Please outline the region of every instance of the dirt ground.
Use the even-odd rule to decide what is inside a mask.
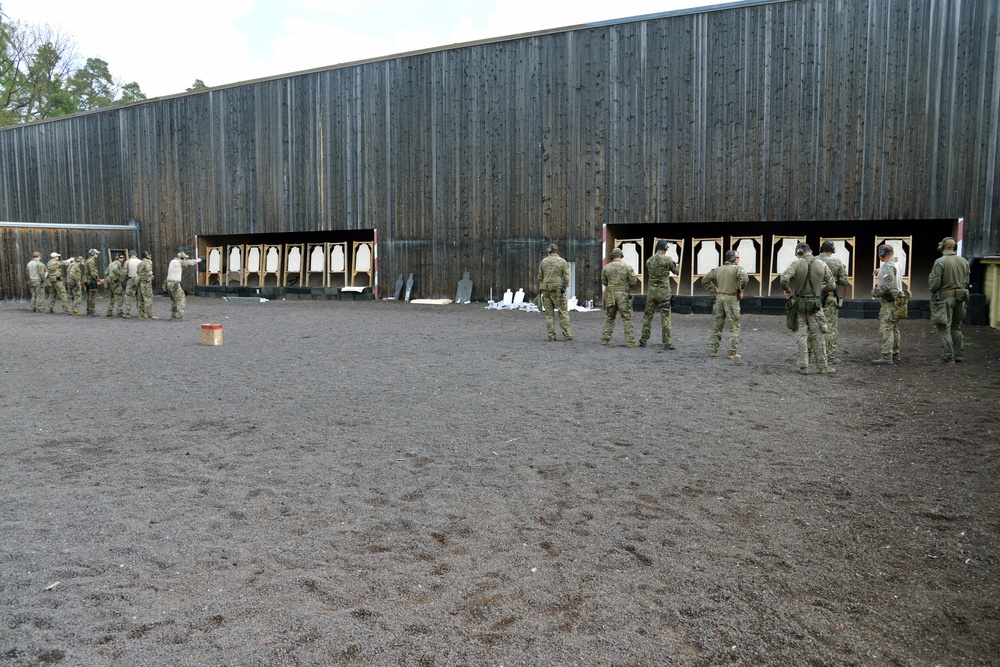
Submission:
[[[599,346],[603,313],[572,313],[573,342],[547,343],[541,314],[488,311],[482,305],[420,306],[392,302],[249,302],[190,297],[186,322],[34,315],[21,303],[0,304],[2,379],[0,387],[0,663],[8,665],[504,665],[894,665],[1000,665],[1000,512],[997,401],[1000,391],[1000,334],[970,326],[965,364],[931,367],[939,348],[926,320],[903,321],[903,363],[875,368],[877,321],[841,320],[843,360],[835,377],[795,373],[793,337],[781,317],[743,316],[742,363],[707,357],[708,315],[674,315],[675,351]],[[223,346],[201,346],[200,323],[223,323]],[[158,295],[153,309],[166,317],[169,302]]]

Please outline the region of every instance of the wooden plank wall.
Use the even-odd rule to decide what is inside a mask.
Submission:
[[[545,243],[555,240],[577,268],[579,298],[598,297],[602,224],[800,221],[806,234],[812,221],[966,218],[966,254],[995,254],[1000,240],[1000,47],[999,3],[952,0],[788,0],[564,31],[452,48],[192,93],[117,109],[0,131],[0,220],[115,224],[139,220],[144,248],[153,250],[158,275],[178,248],[191,249],[195,235],[378,229],[381,290],[387,294],[397,274],[415,272],[418,296],[450,297],[463,271],[470,271],[476,298],[519,286],[531,289]],[[4,280],[3,295],[16,293]]]

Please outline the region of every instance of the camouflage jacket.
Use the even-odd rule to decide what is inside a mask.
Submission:
[[[84,269],[83,278],[85,282],[92,285],[96,285],[96,283],[100,278],[100,274],[95,257],[89,257],[84,264]]]
[[[834,291],[836,284],[830,269],[824,261],[817,262],[817,258],[811,257],[800,257],[792,262],[781,275],[780,282],[783,289],[791,291],[794,295],[806,297],[811,296],[820,297],[825,293],[830,293]]]
[[[671,292],[670,276],[671,272],[677,273],[677,266],[673,259],[669,257],[663,252],[655,252],[646,262],[646,279],[649,290],[656,290],[665,291],[668,297]]]
[[[46,266],[46,269],[48,273],[47,280],[50,282],[61,281],[63,277],[63,267],[69,262],[56,259],[51,259]]]
[[[826,263],[829,267],[835,283],[837,287],[849,285],[849,281],[846,268],[843,262],[835,257],[830,253],[822,253],[816,258]],[[828,292],[825,289],[823,294],[832,293],[832,291]]]
[[[551,288],[564,288],[568,286],[569,280],[569,275],[568,262],[557,254],[553,253],[544,258],[539,265],[538,276],[541,291]]]
[[[149,279],[153,277],[152,264],[151,259],[145,258],[147,259],[142,259],[137,269],[137,276],[140,282],[149,282]]]
[[[67,280],[70,285],[76,285],[81,282],[82,274],[82,263],[73,260],[70,264],[67,270]]]
[[[871,296],[881,298],[885,301],[894,301],[899,292],[896,285],[897,279],[897,270],[895,259],[882,263],[878,273],[877,282]]]
[[[108,287],[120,286],[124,280],[125,274],[122,270],[122,263],[115,259],[107,268],[105,275],[105,282]]]
[[[627,292],[636,285],[638,281],[632,268],[620,259],[614,259],[603,268],[602,275],[602,283],[608,292]]]

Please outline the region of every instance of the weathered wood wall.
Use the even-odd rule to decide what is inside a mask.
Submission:
[[[153,250],[159,274],[177,248],[190,248],[196,235],[378,228],[381,288],[385,293],[397,274],[415,272],[420,296],[451,296],[464,269],[471,272],[477,297],[510,287],[532,287],[545,242],[556,240],[577,267],[579,298],[598,297],[602,224],[762,221],[818,221],[966,219],[966,255],[996,254],[1000,237],[1000,47],[1000,3],[983,0],[789,0],[606,24],[397,57],[178,96],[113,110],[0,131],[0,219],[39,222],[141,222],[143,247]],[[5,281],[3,295],[17,293]]]

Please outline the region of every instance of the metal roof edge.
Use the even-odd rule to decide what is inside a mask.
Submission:
[[[138,223],[133,222],[125,225],[95,224],[46,223],[28,222],[14,222],[0,221],[0,227],[5,228],[55,229],[103,230],[122,230],[133,231],[139,229]]]

